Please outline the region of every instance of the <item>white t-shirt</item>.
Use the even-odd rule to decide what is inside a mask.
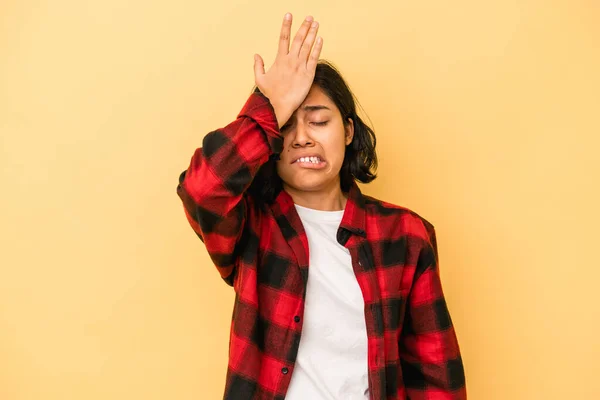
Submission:
[[[296,208],[307,234],[309,246],[309,274],[306,294],[303,327],[297,358],[285,400],[365,400],[369,398],[368,384],[367,337],[364,310],[364,299],[353,270],[349,251],[337,242],[336,236],[344,211],[321,211],[300,206],[296,204]]]

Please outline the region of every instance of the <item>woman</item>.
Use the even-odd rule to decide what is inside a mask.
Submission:
[[[338,72],[328,63],[318,61],[324,41],[317,37],[318,23],[308,16],[290,44],[292,16],[287,13],[282,24],[278,52],[273,66],[266,73],[262,57],[255,55],[255,89],[234,122],[205,136],[202,147],[195,151],[188,169],[181,174],[177,190],[192,228],[203,242],[223,279],[235,288],[236,297],[230,335],[229,362],[224,399],[253,399],[322,400],[345,399],[466,399],[465,378],[457,339],[442,291],[438,269],[436,237],[433,225],[412,211],[362,194],[355,181],[366,183],[376,178],[375,135],[357,115],[352,93]]]

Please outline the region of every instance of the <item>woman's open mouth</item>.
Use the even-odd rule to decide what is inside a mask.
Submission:
[[[297,165],[304,168],[315,169],[320,169],[325,167],[327,163],[327,162],[321,159],[320,157],[316,156],[313,156],[309,157],[301,157],[294,161],[292,164]]]

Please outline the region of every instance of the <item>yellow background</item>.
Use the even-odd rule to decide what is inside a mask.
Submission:
[[[375,126],[381,165],[379,176],[364,192],[413,209],[436,225],[444,287],[464,357],[470,400],[600,399],[599,227],[600,43],[600,7],[596,1],[357,1],[226,1],[9,1],[0,6],[0,227],[0,400],[45,399],[218,399],[223,395],[233,291],[220,280],[199,240],[188,225],[175,190],[178,176],[207,132],[233,121],[253,86],[253,53],[260,53],[269,67],[273,61],[282,15],[289,9],[297,20],[310,13],[321,23],[323,55],[340,68]]]

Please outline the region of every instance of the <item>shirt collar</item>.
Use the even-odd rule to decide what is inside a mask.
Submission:
[[[355,181],[353,181],[348,193],[348,197],[343,218],[340,227],[360,236],[366,237],[366,222],[365,199],[360,189]]]
[[[366,222],[365,199],[357,183],[353,181],[347,195],[347,200],[342,220],[339,227],[344,229],[359,236],[366,237]],[[295,228],[299,221],[295,207],[291,195],[282,189],[277,195],[275,199],[275,205],[276,217],[284,216],[289,222],[291,226]],[[300,229],[293,229],[298,232]]]

